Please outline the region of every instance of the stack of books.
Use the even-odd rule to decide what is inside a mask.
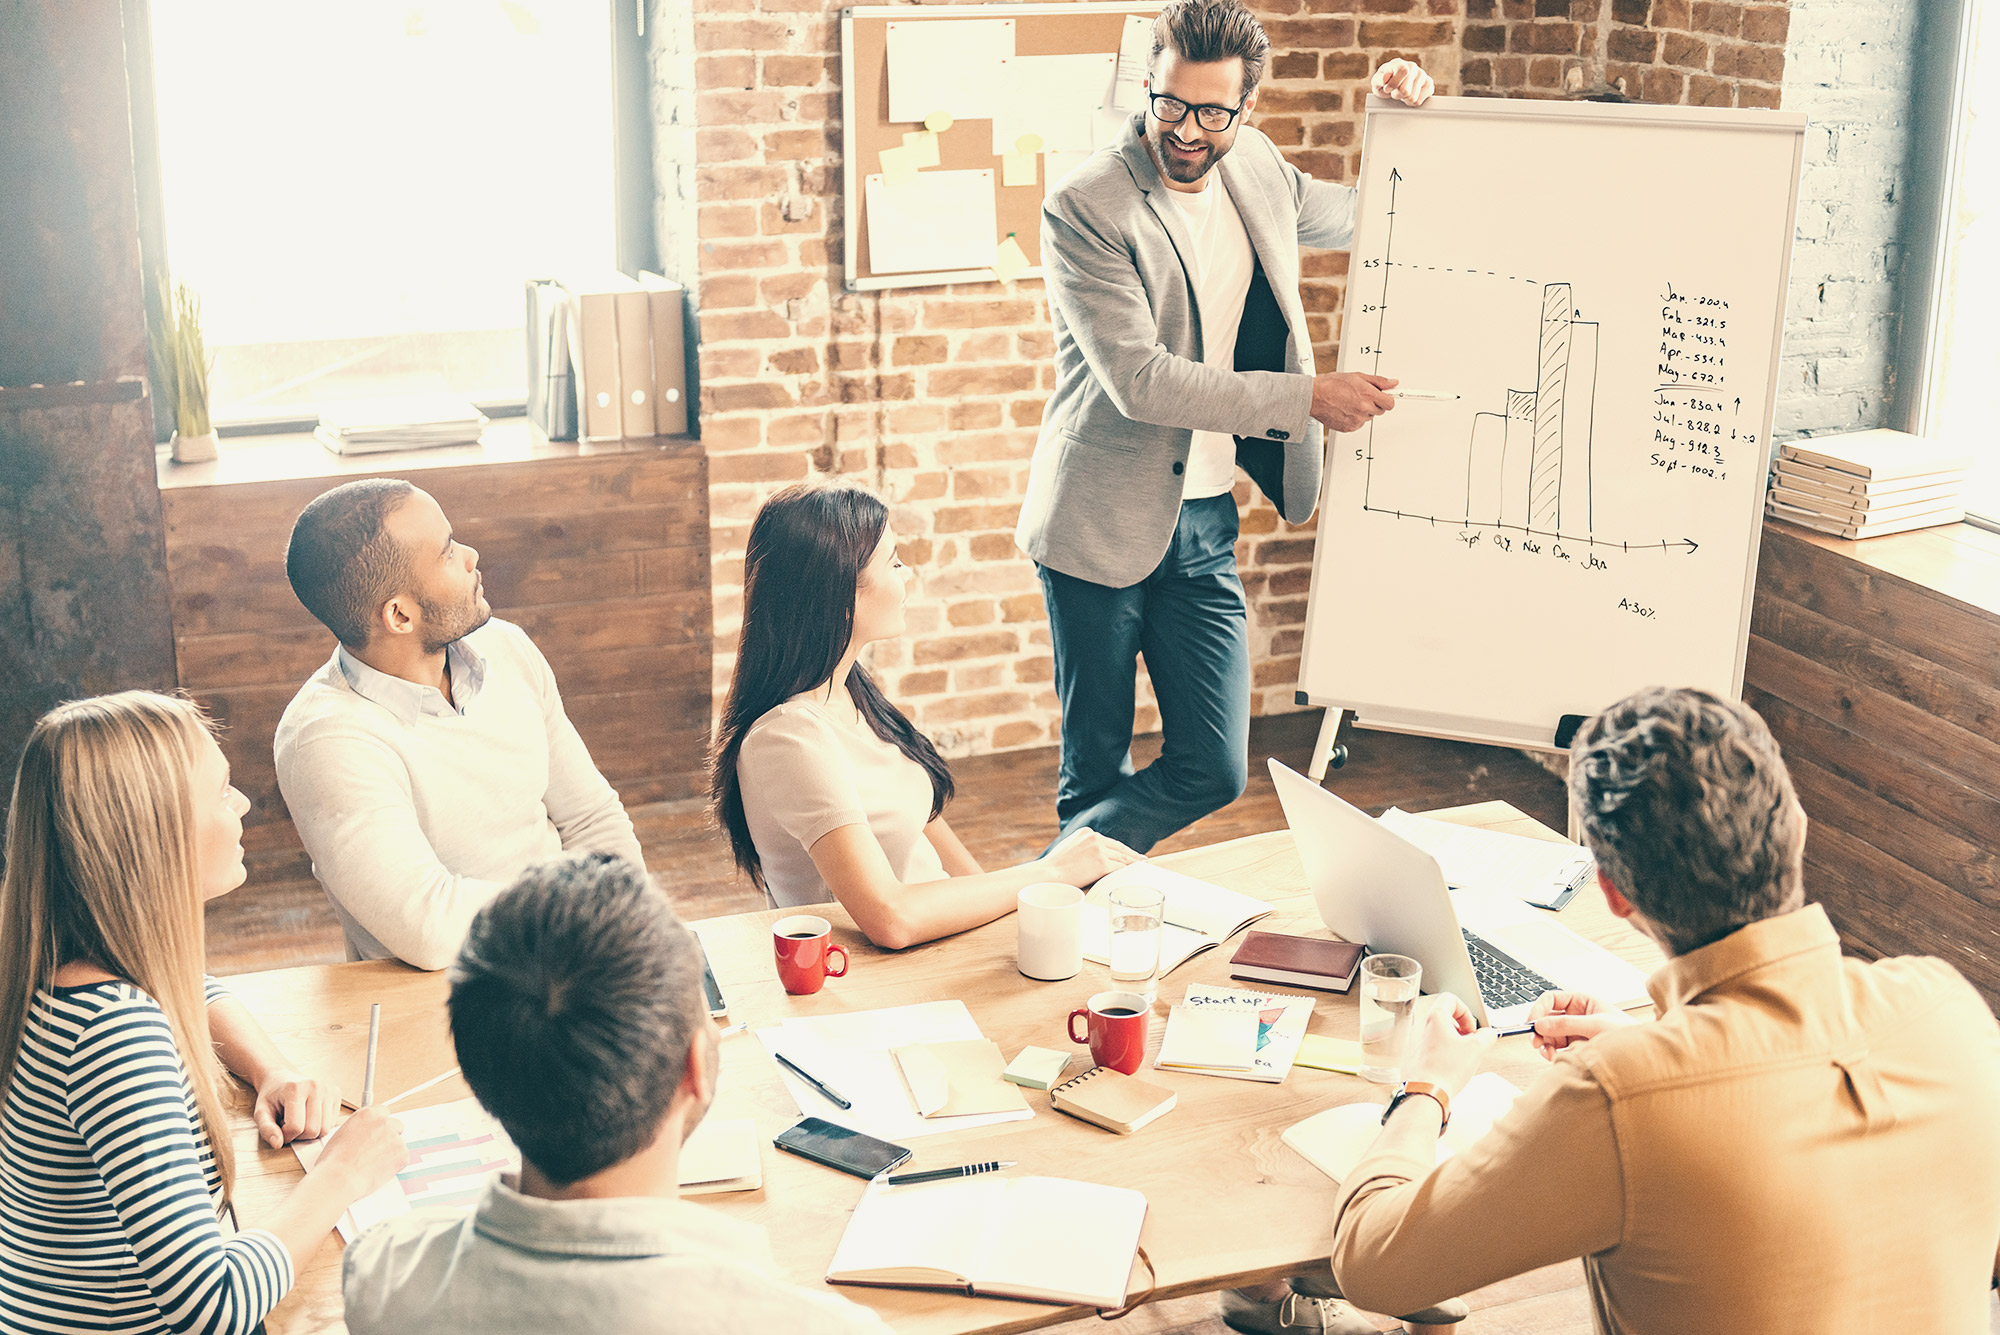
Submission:
[[[1964,518],[1963,489],[1971,458],[1965,450],[1899,431],[1880,429],[1795,442],[1780,447],[1767,506],[1769,515],[1834,536],[1857,539],[1959,522]]]
[[[488,419],[465,399],[446,394],[424,394],[330,404],[323,408],[315,435],[325,447],[339,454],[359,454],[428,448],[477,442]]]

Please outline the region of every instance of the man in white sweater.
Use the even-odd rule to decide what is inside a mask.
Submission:
[[[376,478],[342,484],[311,502],[296,521],[287,555],[288,576],[300,601],[340,640],[333,657],[305,683],[288,707],[275,734],[279,786],[322,886],[343,925],[352,959],[398,958],[420,969],[442,969],[454,959],[474,914],[527,866],[568,850],[609,852],[643,866],[642,851],[618,796],[597,769],[564,710],[552,671],[523,630],[490,616],[475,549],[455,541],[449,521],[433,497],[405,481]]]

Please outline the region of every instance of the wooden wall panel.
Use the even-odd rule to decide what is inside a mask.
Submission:
[[[1766,524],[1745,676],[1745,699],[1765,717],[1784,749],[1809,821],[1806,855],[1807,895],[1825,904],[1847,947],[1869,957],[1907,953],[1934,954],[1952,963],[2000,1006],[2000,607],[1970,602],[1867,563],[1859,545],[1824,542],[1777,523]]]
[[[628,804],[689,797],[701,791],[710,706],[711,625],[705,456],[693,442],[661,441],[656,447],[597,454],[547,445],[537,458],[480,464],[441,459],[431,468],[418,456],[385,457],[373,473],[331,464],[312,443],[299,446],[300,477],[166,486],[166,549],[179,680],[226,724],[225,743],[238,785],[254,803],[244,836],[254,878],[298,875],[297,839],[277,788],[271,746],[277,724],[298,686],[333,653],[334,639],[295,601],[284,571],[284,552],[295,517],[307,502],[351,475],[403,476],[437,498],[461,539],[477,548],[494,614],[522,626],[550,661],[570,715],[598,765]]]

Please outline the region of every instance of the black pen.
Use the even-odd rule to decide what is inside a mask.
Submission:
[[[889,1185],[907,1185],[975,1175],[1017,1166],[1017,1161],[988,1161],[980,1163],[928,1170],[898,1175],[890,1175],[886,1180]]]
[[[829,1100],[843,1110],[851,1110],[852,1103],[823,1082],[780,1053],[773,1053],[776,1061],[805,1081]]]

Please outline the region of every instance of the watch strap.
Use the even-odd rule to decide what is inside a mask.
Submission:
[[[1451,1116],[1450,1096],[1440,1085],[1426,1081],[1406,1081],[1399,1085],[1385,1109],[1382,1120],[1385,1125],[1389,1117],[1404,1100],[1412,1096],[1427,1096],[1437,1103],[1441,1112],[1440,1136],[1448,1128]]]

